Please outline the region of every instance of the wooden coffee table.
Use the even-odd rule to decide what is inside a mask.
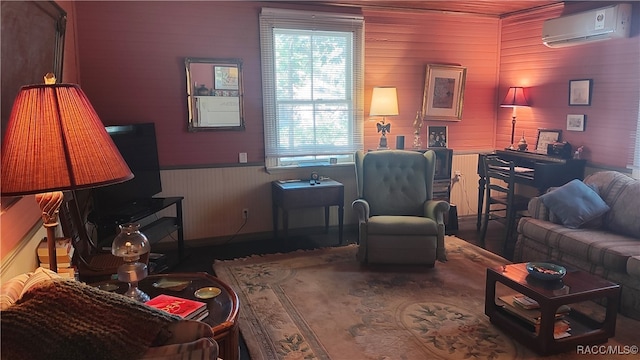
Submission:
[[[613,337],[615,333],[617,311],[620,289],[619,285],[595,276],[583,271],[567,269],[567,273],[562,280],[544,281],[531,277],[527,272],[525,263],[507,265],[499,268],[487,268],[486,280],[485,314],[489,317],[491,322],[502,329],[508,334],[526,346],[543,355],[575,350],[577,345],[586,345],[606,342],[608,338]],[[523,325],[520,320],[496,303],[496,283],[500,283],[513,290],[537,301],[540,306],[540,313],[539,334]],[[571,336],[560,339],[555,339],[553,334],[556,310],[562,305],[568,305],[589,300],[593,300],[606,298],[606,314],[603,322],[598,321],[587,315],[573,308],[566,317],[571,327]]]
[[[212,327],[215,339],[219,347],[219,357],[223,359],[239,359],[239,330],[237,322],[239,307],[239,300],[237,294],[228,285],[217,278],[206,273],[195,273],[179,273],[151,275],[139,282],[139,288],[152,298],[163,293],[184,298],[206,302],[208,306],[209,314],[203,321]],[[172,280],[184,280],[189,281],[189,285],[181,291],[176,291],[155,287],[154,283],[162,279]],[[204,287],[218,287],[222,292],[212,299],[199,299],[194,296],[195,291]],[[104,284],[115,284],[118,288],[112,291],[122,294],[128,289],[129,284],[114,280],[90,284],[99,288]]]

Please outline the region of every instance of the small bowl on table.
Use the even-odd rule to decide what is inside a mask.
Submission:
[[[538,262],[530,262],[526,264],[526,268],[528,272],[531,276],[540,280],[558,280],[563,278],[566,274],[566,269],[562,266],[550,263]]]

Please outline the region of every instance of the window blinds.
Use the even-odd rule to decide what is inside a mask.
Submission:
[[[261,48],[263,81],[263,104],[265,139],[265,151],[267,167],[279,166],[281,158],[327,156],[353,153],[363,147],[364,101],[363,97],[364,69],[364,22],[362,16],[303,11],[263,8],[260,15]]]

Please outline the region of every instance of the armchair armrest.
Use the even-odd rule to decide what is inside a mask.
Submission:
[[[424,210],[425,216],[433,219],[436,221],[438,229],[437,242],[436,256],[438,261],[443,262],[447,261],[446,255],[446,251],[444,243],[445,224],[444,223],[444,214],[449,211],[450,206],[448,202],[440,200],[428,200],[424,205]]]
[[[425,216],[434,219],[439,224],[444,224],[444,214],[449,211],[450,206],[448,202],[441,200],[428,200],[424,206],[424,212]]]
[[[357,199],[352,203],[352,207],[356,213],[358,217],[358,221],[359,223],[368,222],[368,220],[370,216],[370,208],[369,204],[366,200],[362,199]]]

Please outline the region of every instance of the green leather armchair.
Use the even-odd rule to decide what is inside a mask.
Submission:
[[[351,204],[359,219],[359,247],[357,255],[358,260],[363,263],[416,264],[433,266],[436,260],[446,261],[444,241],[445,226],[444,215],[450,209],[447,201],[433,200],[433,185],[436,157],[433,151],[420,152],[396,150],[384,150],[365,153],[359,150],[356,154],[356,174],[358,198]]]

